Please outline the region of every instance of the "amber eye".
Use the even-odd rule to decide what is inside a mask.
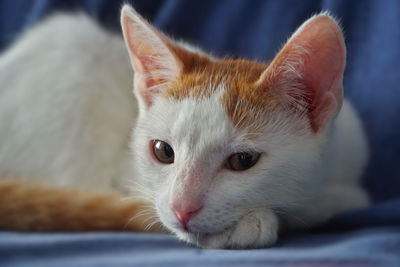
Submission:
[[[254,152],[242,152],[233,154],[228,158],[227,163],[227,167],[232,170],[237,171],[242,171],[250,168],[256,164],[260,156],[260,153]]]
[[[153,140],[152,143],[153,143],[152,147],[155,158],[162,163],[169,164],[173,163],[174,161],[174,152],[171,146],[167,143],[163,141],[157,140]]]

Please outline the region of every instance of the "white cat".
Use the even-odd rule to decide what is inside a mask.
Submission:
[[[181,239],[208,248],[240,248],[268,246],[274,244],[280,227],[301,228],[321,222],[340,212],[365,206],[368,202],[366,194],[359,186],[359,179],[367,160],[367,145],[360,121],[352,107],[342,96],[342,80],[345,63],[345,46],[340,28],[332,17],[324,13],[310,18],[292,36],[270,64],[242,60],[220,59],[208,55],[196,48],[173,41],[152,27],[127,4],[122,9],[121,22],[128,54],[121,37],[105,31],[83,15],[55,15],[26,33],[0,57],[0,177],[8,181],[20,178],[36,183],[73,187],[98,192],[110,192],[139,197],[138,190],[154,207],[162,224]],[[136,101],[131,92],[133,78]],[[129,139],[132,127],[131,149],[129,154]],[[129,186],[135,192],[127,193]]]

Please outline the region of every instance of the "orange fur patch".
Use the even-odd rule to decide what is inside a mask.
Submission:
[[[274,111],[278,103],[278,96],[273,88],[259,82],[260,77],[269,65],[262,63],[258,63],[241,59],[212,60],[204,56],[196,54],[181,53],[179,55],[184,64],[184,68],[183,72],[177,79],[170,83],[166,93],[166,97],[171,97],[175,99],[208,97],[214,94],[219,85],[223,85],[226,89],[222,96],[221,101],[225,108],[227,114],[237,128],[241,129],[250,128],[254,125],[255,116],[261,114],[267,114]]]
[[[147,214],[151,211],[148,204],[142,202],[122,199],[120,196],[103,194],[94,194],[76,190],[26,184],[21,182],[8,181],[0,182],[0,229],[23,231],[87,231],[110,230],[121,231],[126,230],[139,232],[144,231],[161,231],[161,224],[155,224],[151,227],[147,229],[147,225],[151,224],[153,217],[145,216],[139,216],[142,210],[150,211],[142,214]],[[132,219],[134,215],[138,215],[136,218]]]

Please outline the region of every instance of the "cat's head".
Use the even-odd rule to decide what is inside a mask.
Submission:
[[[305,203],[319,181],[317,174],[328,126],[340,109],[342,102],[342,79],[345,63],[345,48],[342,33],[336,22],[329,15],[323,14],[312,17],[294,33],[271,63],[258,63],[244,60],[218,59],[173,41],[152,27],[129,6],[125,6],[122,11],[122,27],[134,72],[134,92],[138,100],[140,110],[132,146],[135,165],[145,186],[149,189],[159,217],[164,225],[184,240],[195,241],[206,235],[223,231],[252,209],[263,207],[278,209]]]

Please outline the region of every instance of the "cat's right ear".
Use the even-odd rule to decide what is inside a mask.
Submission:
[[[176,78],[182,71],[183,67],[183,63],[173,51],[167,46],[173,42],[152,26],[144,19],[132,8],[128,5],[124,5],[121,12],[121,23],[123,34],[130,58],[132,66],[134,70],[134,92],[138,97],[141,107],[148,107],[152,105],[154,95],[159,92],[163,84]]]
[[[259,81],[262,89],[267,85],[275,89],[281,101],[288,110],[295,110],[297,114],[302,114],[308,117],[312,130],[316,133],[325,128],[330,119],[337,115],[341,107],[343,100],[343,86],[342,84],[346,58],[346,50],[343,35],[341,29],[335,19],[326,13],[323,13],[312,17],[303,24],[289,39],[262,75]]]

